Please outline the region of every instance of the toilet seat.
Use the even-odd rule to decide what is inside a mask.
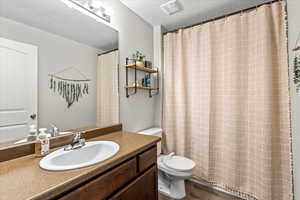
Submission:
[[[191,171],[195,166],[195,162],[187,158],[179,156],[175,156],[171,155],[172,156],[166,156],[163,158],[163,162],[167,167],[176,171],[184,172]]]
[[[178,171],[171,168],[167,166],[164,162],[164,160],[166,156],[164,155],[158,157],[158,169],[165,172],[165,173],[178,177],[191,177],[192,175],[192,170],[186,171]]]

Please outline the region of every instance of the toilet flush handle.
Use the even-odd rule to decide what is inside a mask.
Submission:
[[[167,159],[170,159],[176,154],[173,152],[167,155]]]

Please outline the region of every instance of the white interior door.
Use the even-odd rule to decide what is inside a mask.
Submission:
[[[0,143],[20,139],[26,137],[29,129],[29,125],[33,124],[37,125],[37,83],[38,77],[37,66],[38,68],[37,55],[38,50],[35,46],[14,41],[3,38],[0,37]]]

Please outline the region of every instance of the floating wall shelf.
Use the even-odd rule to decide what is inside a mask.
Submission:
[[[158,71],[158,69],[153,69],[145,67],[136,66],[135,64],[129,64],[124,66],[127,68],[136,69],[137,70],[146,72],[151,73],[157,73]]]
[[[149,95],[150,99],[153,95],[157,95],[159,92],[159,76],[158,78],[159,73],[158,69],[154,69],[145,67],[139,66],[136,65],[136,60],[126,58],[126,65],[124,66],[126,69],[126,84],[124,87],[126,90],[126,96],[128,99],[130,95],[132,95],[136,94],[138,89],[147,90],[149,91]],[[154,73],[157,73],[157,88],[142,86],[137,85],[137,71],[141,71],[147,73],[149,73],[149,76]],[[133,69],[134,71],[134,81],[135,85],[129,85],[128,80],[128,69]],[[134,89],[134,91],[133,93],[129,95],[129,91],[130,89]],[[129,64],[129,60],[131,60],[135,63],[133,64]],[[152,91],[156,91],[156,93],[152,95]]]
[[[142,86],[131,86],[125,85],[124,88],[132,89],[137,88],[137,89],[152,90],[160,90],[157,88],[153,88]]]

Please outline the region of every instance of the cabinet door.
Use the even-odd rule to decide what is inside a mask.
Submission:
[[[154,166],[147,171],[138,178],[115,195],[111,198],[108,200],[156,200],[158,199],[157,194],[157,173],[156,166]]]
[[[154,147],[139,155],[138,156],[138,171],[139,173],[144,171],[148,168],[153,165],[157,162],[157,149],[158,148]]]
[[[102,200],[106,198],[123,187],[129,182],[136,176],[136,159],[132,159],[108,172],[103,175],[80,187],[76,189],[59,199],[60,200]]]

